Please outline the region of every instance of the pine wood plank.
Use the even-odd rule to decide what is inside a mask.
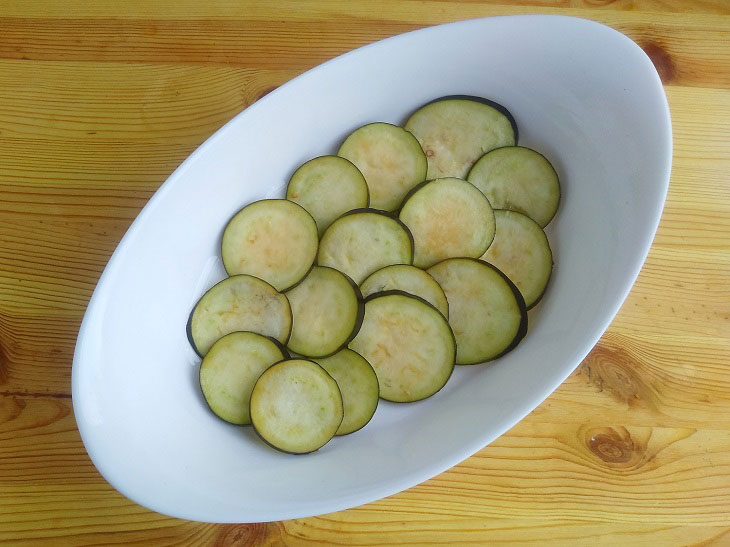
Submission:
[[[526,541],[539,541],[549,530],[551,542],[579,540],[601,531],[612,537],[626,533],[656,537],[706,539],[725,533],[730,524],[726,509],[730,496],[730,433],[726,430],[618,425],[605,422],[596,414],[583,424],[535,423],[528,419],[470,459],[439,476],[405,492],[357,509],[314,518],[265,525],[215,526],[168,519],[129,502],[109,486],[95,471],[80,443],[68,398],[0,396],[0,540],[31,539],[60,539],[71,544],[159,541],[169,545],[206,543],[216,537],[225,544],[237,535],[250,538],[252,534],[270,545],[302,540],[367,545],[387,543],[394,533],[401,533],[405,542],[443,542],[455,537],[470,541],[516,538]],[[694,532],[681,527],[692,524]]]
[[[296,75],[292,70],[251,69],[224,67],[181,66],[154,64],[95,63],[0,60],[0,139],[33,139],[40,146],[48,140],[81,140],[102,143],[132,141],[153,141],[166,144],[197,145],[232,117],[267,92]],[[55,143],[46,143],[49,148],[55,147]]]
[[[349,3],[320,0],[299,2],[162,0],[158,2],[70,1],[0,2],[0,543],[11,545],[346,545],[496,543],[547,545],[730,545],[730,383],[727,372],[730,361],[730,187],[726,178],[730,163],[730,5],[723,0],[521,0],[498,3],[401,0]],[[136,214],[179,162],[224,122],[262,95],[306,69],[347,50],[410,29],[467,18],[512,13],[556,13],[586,17],[609,24],[637,41],[654,61],[665,83],[674,122],[674,168],[666,207],[652,250],[628,299],[607,332],[577,371],[523,422],[469,460],[413,489],[351,511],[279,523],[217,526],[170,519],[137,506],[110,487],[92,466],[75,427],[70,401],[71,357],[83,311],[105,263]]]
[[[91,18],[58,18],[0,17],[0,58],[55,61],[100,61],[220,65],[254,68],[304,70],[342,53],[374,41],[429,25],[500,14],[539,13],[555,13],[590,18],[616,28],[640,44],[654,61],[665,83],[701,87],[730,88],[730,50],[725,46],[730,40],[730,17],[703,13],[654,13],[648,18],[643,12],[581,9],[491,6],[478,3],[421,3],[418,10],[403,11],[405,5],[386,2],[375,7],[366,4],[318,3],[314,13],[302,8],[300,2],[289,6],[292,16],[287,16],[286,6],[279,4],[273,9],[254,4],[245,4],[226,10],[228,17],[216,19],[107,17]]]
[[[336,0],[280,0],[274,5],[264,0],[247,0],[244,4],[235,0],[219,0],[208,3],[201,3],[195,0],[161,0],[153,3],[119,2],[112,0],[103,0],[90,4],[82,0],[42,0],[32,3],[10,2],[3,6],[3,14],[14,17],[47,18],[85,17],[143,17],[153,19],[214,19],[235,17],[245,11],[247,17],[263,19],[282,14],[288,19],[301,20],[316,20],[335,17],[342,14],[366,19],[376,17],[380,13],[386,13],[403,20],[411,20],[424,16],[418,12],[423,8],[433,13],[428,16],[435,17],[441,15],[459,13],[473,14],[477,10],[500,14],[506,12],[536,12],[543,11],[568,12],[578,9],[600,12],[625,11],[640,13],[681,13],[725,15],[730,14],[730,6],[723,0],[502,0],[486,3],[475,0],[455,1],[449,0],[433,1],[407,0],[396,2],[385,0],[374,0],[369,2],[344,4]]]

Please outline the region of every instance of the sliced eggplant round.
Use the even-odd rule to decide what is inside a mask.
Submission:
[[[546,226],[552,219],[557,211],[560,199],[560,185],[557,173],[549,161],[539,153],[529,148],[516,146],[508,146],[488,152],[480,158],[470,170],[467,179],[487,196],[494,208],[515,210],[527,215],[542,227]]]
[[[364,320],[360,330],[349,346],[367,360],[376,372],[380,388],[380,398],[396,402],[411,402],[424,399],[438,392],[446,383],[453,371],[456,353],[456,342],[446,319],[437,309],[421,298],[399,291],[387,291],[374,294],[366,299]]]
[[[331,356],[315,360],[336,380],[341,392],[344,408],[344,418],[336,432],[337,437],[357,431],[366,425],[371,419],[376,411],[379,399],[379,386],[376,374],[371,365],[359,354],[349,349],[344,349]]]
[[[348,136],[338,150],[338,155],[349,160],[357,166],[364,176],[370,192],[370,207],[390,211],[398,208],[407,192],[426,178],[427,164],[426,157],[419,143],[412,134],[400,127],[391,124],[378,122],[366,125],[357,129]]]
[[[438,99],[423,106],[411,115],[405,124],[405,129],[415,135],[426,155],[428,164],[427,179],[448,177],[465,178],[473,164],[486,152],[499,147],[516,145],[517,139],[517,127],[513,117],[505,107],[488,99],[466,96],[452,96]]]
[[[442,287],[449,303],[449,322],[456,338],[457,350],[456,363],[464,365],[480,363],[494,359],[513,349],[525,335],[527,330],[527,315],[524,299],[515,285],[505,274],[492,265],[477,259],[467,258],[453,258],[441,262],[431,267],[428,271]]]
[[[495,210],[496,230],[495,240],[481,259],[499,268],[519,289],[524,299],[527,309],[532,308],[541,298],[549,282],[553,265],[552,254],[548,240],[542,228],[533,220],[520,212],[505,210]]]
[[[250,425],[249,405],[252,389],[259,376],[271,365],[288,357],[282,347],[273,340],[258,334],[249,332],[233,332],[216,341],[203,359],[200,366],[199,377],[201,389],[208,406],[221,419],[236,425]]]
[[[360,289],[364,298],[376,293],[391,290],[399,290],[422,298],[432,305],[448,319],[448,303],[444,292],[435,280],[425,271],[414,266],[406,265],[391,265],[376,271],[362,282]]]
[[[325,445],[335,434],[343,420],[344,410],[341,393],[336,381],[319,365],[312,361],[300,359],[291,359],[274,364],[263,372],[253,387],[250,400],[250,417],[255,431],[266,443],[279,450],[290,453],[299,454],[315,451]]]
[[[363,175],[353,163],[341,156],[319,156],[308,161],[299,167],[292,176],[287,187],[286,198],[305,208],[315,219],[320,236],[335,219],[350,210],[369,207],[369,193],[367,184]]]
[[[231,219],[224,230],[221,249],[223,263],[228,275],[245,274],[256,276],[266,281],[280,291],[288,289],[304,278],[310,269],[317,254],[318,242],[318,232],[315,220],[302,206],[285,199],[268,199],[254,202],[246,206]]]
[[[454,257],[469,257],[478,258],[485,252],[494,238],[495,226],[493,210],[488,200],[476,187],[461,179],[450,177],[426,182],[413,190],[406,199],[400,212],[399,218],[410,230],[414,239],[414,265],[421,268],[427,268],[439,261]]]
[[[362,320],[364,309],[359,288],[346,276],[337,270],[327,267],[315,266],[303,281],[286,293],[292,309],[293,319],[292,332],[287,345],[289,349],[298,354],[309,357],[322,357],[333,354],[346,345],[356,333]]]
[[[359,285],[369,274],[383,267],[394,264],[413,264],[413,241],[410,231],[401,221],[386,212],[372,209],[361,209],[349,212],[335,220],[325,232],[320,242],[317,260],[318,264],[336,269],[348,276]]]
[[[292,313],[288,299],[263,280],[249,275],[236,275],[225,279],[212,287],[204,294],[193,309],[188,326],[188,334],[193,346],[199,355],[204,357],[214,343],[225,335],[237,331],[249,331],[273,338],[284,345],[289,337],[292,325]]]

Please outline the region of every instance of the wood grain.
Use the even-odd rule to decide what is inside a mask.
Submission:
[[[457,1],[447,0],[438,1],[408,0],[397,2],[385,0],[374,0],[369,2],[344,4],[336,0],[281,0],[273,6],[266,0],[249,0],[244,3],[234,0],[220,0],[205,5],[195,0],[162,0],[151,4],[123,3],[112,0],[102,0],[90,4],[84,0],[43,0],[42,4],[8,2],[3,8],[3,14],[8,17],[51,18],[95,18],[100,17],[166,19],[192,19],[215,20],[240,16],[243,12],[248,17],[258,20],[279,17],[288,20],[314,20],[319,21],[337,16],[365,19],[377,18],[382,13],[395,14],[398,19],[408,21],[425,17],[458,17],[464,20],[477,11],[488,11],[491,16],[510,12],[535,13],[548,10],[567,14],[574,9],[595,11],[647,13],[653,15],[661,13],[707,14],[730,15],[730,6],[723,0],[500,0],[487,3],[476,0]],[[421,11],[431,11],[427,15]]]
[[[4,139],[63,140],[69,139],[98,142],[138,141],[197,145],[234,115],[274,87],[295,76],[296,72],[283,70],[249,69],[93,62],[34,62],[2,60],[0,66],[4,81],[0,91],[0,137]]]
[[[470,459],[447,472],[408,491],[361,508],[312,519],[302,519],[275,525],[224,527],[195,524],[194,529],[205,537],[261,534],[269,541],[304,539],[337,542],[337,534],[347,532],[346,545],[362,535],[358,544],[381,545],[400,530],[409,530],[407,541],[418,542],[429,536],[438,543],[467,530],[472,541],[491,537],[494,530],[505,537],[526,525],[539,537],[540,522],[551,526],[551,520],[561,519],[560,533],[551,537],[556,543],[581,530],[604,530],[609,536],[619,533],[668,533],[679,525],[699,525],[693,537],[715,536],[730,525],[725,509],[730,501],[730,433],[726,430],[609,425],[598,416],[582,424],[536,423],[527,420]],[[148,529],[147,542],[174,533],[176,544],[185,544],[193,524],[164,518],[127,502],[97,476],[79,441],[68,398],[4,396],[0,400],[0,492],[0,540],[23,536],[31,538],[63,538],[91,541],[99,534],[115,530],[114,543],[129,542],[122,532]]]
[[[730,5],[724,0],[517,0],[513,2],[406,0],[344,3],[326,0],[267,2],[164,0],[155,3],[69,0],[0,1],[0,543],[11,545],[346,545],[500,543],[547,545],[730,545],[730,182]],[[326,59],[381,38],[424,26],[474,17],[521,13],[552,13],[581,16],[611,25],[636,40],[653,60],[666,86],[674,129],[674,164],[665,210],[650,254],[627,300],[604,336],[578,369],[553,395],[508,433],[460,465],[410,490],[359,508],[308,519],[252,525],[210,525],[167,518],[136,505],[113,489],[94,468],[80,440],[70,400],[71,357],[83,312],[107,260],[135,216],[176,166],[222,124],[268,91]]]
[[[640,44],[660,67],[665,83],[730,89],[730,26],[726,18],[712,15],[695,15],[690,25],[684,13],[654,14],[649,19],[641,13],[623,11],[500,9],[473,3],[460,5],[436,3],[419,6],[417,21],[389,8],[393,3],[385,2],[380,10],[367,9],[367,13],[357,18],[338,9],[309,15],[297,5],[292,7],[297,15],[296,19],[251,17],[249,10],[243,10],[216,21],[189,19],[80,18],[48,19],[11,17],[0,19],[0,58],[51,61],[97,61],[221,65],[277,70],[309,68],[339,54],[386,37],[430,25],[461,19],[507,13],[560,13],[592,18],[620,30]],[[311,45],[306,48],[299,47],[302,41]]]

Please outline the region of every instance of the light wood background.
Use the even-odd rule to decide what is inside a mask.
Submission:
[[[0,541],[12,545],[203,545],[512,543],[546,545],[730,545],[730,3],[726,0],[521,0],[492,3],[402,0],[361,2],[326,1],[58,0],[0,0]],[[627,301],[603,338],[576,372],[523,422],[473,457],[440,476],[390,498],[355,509],[315,518],[258,525],[209,525],[167,518],[129,502],[102,479],[86,454],[75,425],[70,396],[71,360],[78,328],[93,287],[121,236],[151,195],[181,161],[223,123],[271,89],[333,56],[385,37],[434,24],[482,16],[520,13],[556,13],[580,16],[608,24],[636,40],[654,60],[666,86],[674,127],[674,166],[666,207],[651,253]]]

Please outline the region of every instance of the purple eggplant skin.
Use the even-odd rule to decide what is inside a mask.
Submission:
[[[515,296],[521,313],[521,321],[516,334],[511,343],[499,354],[490,360],[495,360],[513,350],[522,340],[526,336],[528,329],[528,319],[527,308],[523,296],[515,284],[500,270],[495,266],[487,262],[473,258],[470,260],[475,260],[484,264],[491,268],[502,276],[503,279],[505,280]]]
[[[355,327],[350,335],[340,348],[325,357],[328,357],[346,348],[359,332],[364,318],[365,308],[362,293],[359,287],[350,277],[343,273],[344,276],[353,288],[356,294],[358,302],[357,319],[356,317]]]
[[[191,347],[200,358],[203,357],[198,350],[194,342],[192,334],[192,319],[195,308],[199,301],[199,299],[192,308],[188,317],[186,325],[186,333],[188,341]]]

